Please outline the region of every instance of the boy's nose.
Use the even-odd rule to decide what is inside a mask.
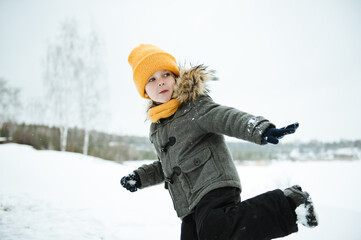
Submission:
[[[158,85],[160,86],[164,85],[164,82],[159,82]]]

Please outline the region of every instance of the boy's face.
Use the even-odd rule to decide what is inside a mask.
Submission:
[[[149,78],[147,83],[145,87],[145,96],[148,97],[154,101],[159,103],[163,103],[167,102],[171,99],[173,92],[175,83],[175,79],[174,75],[171,71],[165,70],[160,70],[156,72]]]

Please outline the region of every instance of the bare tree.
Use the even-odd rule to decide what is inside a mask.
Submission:
[[[81,60],[81,51],[82,47],[78,32],[77,26],[74,20],[67,20],[62,25],[60,35],[55,43],[49,45],[48,47],[46,59],[45,81],[47,89],[48,106],[52,115],[52,123],[60,128],[60,147],[61,151],[66,151],[68,128],[76,124],[76,110],[77,106],[76,101],[76,84],[79,80],[80,74],[82,67]]]
[[[61,143],[61,150],[65,151],[66,147],[68,128],[74,126],[78,126],[84,129],[84,140],[83,153],[87,155],[89,142],[89,131],[96,126],[98,120],[100,115],[100,107],[103,89],[102,84],[103,71],[101,59],[101,54],[102,50],[99,38],[94,30],[84,38],[80,36],[76,22],[73,20],[68,20],[63,23],[60,36],[56,42],[48,46],[46,62],[45,80],[46,82],[49,106],[53,117],[53,124],[60,127]]]
[[[79,78],[78,85],[79,93],[78,91],[79,101],[78,99],[79,107],[80,127],[84,129],[84,135],[83,154],[88,155],[89,135],[90,131],[96,127],[101,115],[101,106],[104,90],[104,79],[102,57],[102,45],[97,33],[92,29],[90,33],[86,39],[84,39],[82,65],[82,77]]]
[[[9,122],[16,121],[18,115],[20,111],[21,105],[19,100],[19,96],[20,90],[17,88],[15,88],[8,86],[6,81],[4,78],[0,78],[0,130],[5,122]]]

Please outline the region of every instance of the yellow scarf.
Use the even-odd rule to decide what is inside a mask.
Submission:
[[[177,110],[180,104],[180,102],[176,99],[171,99],[171,100],[167,102],[160,105],[154,107],[148,110],[148,118],[154,123],[163,118],[167,118],[173,115]]]

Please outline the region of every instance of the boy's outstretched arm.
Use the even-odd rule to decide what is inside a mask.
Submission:
[[[278,129],[275,125],[263,117],[250,114],[231,107],[223,106],[214,102],[210,97],[201,97],[199,100],[195,102],[195,108],[197,108],[196,115],[194,116],[194,120],[203,131],[221,134],[241,139],[258,144],[266,144],[268,143],[277,144],[280,138],[288,134],[294,133],[298,127],[298,123],[292,124],[286,127]]]
[[[267,129],[265,131],[262,136],[262,139],[264,143],[278,144],[279,140],[280,139],[284,137],[286,135],[295,133],[295,132],[299,126],[299,123],[295,122],[297,123],[294,123],[282,128],[278,128],[270,127]]]
[[[201,97],[195,103],[195,107],[197,110],[194,119],[200,129],[207,133],[212,133],[221,134],[245,140],[254,143],[262,145],[268,143],[262,140],[263,133],[269,128],[276,126],[263,117],[250,114],[228,106],[224,106],[214,102],[210,97]]]

